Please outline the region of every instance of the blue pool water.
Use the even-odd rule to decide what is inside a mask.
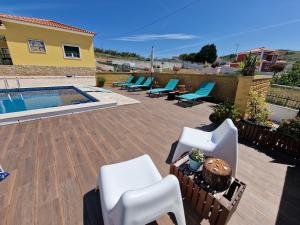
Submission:
[[[54,107],[68,105],[79,104],[83,103],[96,102],[97,100],[76,88],[72,86],[66,87],[54,87],[32,88],[27,88],[6,90],[0,89],[0,114],[38,109]]]

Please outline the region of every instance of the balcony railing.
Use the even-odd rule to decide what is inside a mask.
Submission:
[[[300,107],[300,101],[297,99],[286,96],[277,95],[271,94],[269,93],[266,98],[266,101],[269,103],[278,105],[295,109],[299,109]]]

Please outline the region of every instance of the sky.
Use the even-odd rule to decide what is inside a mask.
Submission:
[[[183,53],[198,52],[203,45],[213,43],[217,46],[218,56],[246,50],[257,47],[266,47],[270,48],[300,50],[300,0],[253,0],[249,1],[233,0],[105,0],[39,0],[0,0],[0,12],[9,14],[50,19],[96,32],[94,46],[100,48],[133,52],[148,57],[152,46],[155,50],[155,56],[160,58],[176,56]]]

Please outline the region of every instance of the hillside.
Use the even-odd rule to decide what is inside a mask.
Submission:
[[[226,55],[219,57],[223,60],[221,61],[232,62],[235,60],[236,56],[236,54],[228,54],[230,55]]]
[[[300,61],[300,51],[290,50],[280,49],[280,51],[284,51],[288,52],[286,54],[281,56],[280,59],[286,60],[287,62],[292,63],[296,61]],[[225,55],[220,57],[223,61],[227,61],[232,62],[235,60],[236,55],[234,54],[228,54],[230,55]]]
[[[300,61],[300,51],[288,50],[281,50],[283,51],[287,51],[287,54],[284,55],[280,57],[282,59],[288,61],[286,62],[291,62]]]
[[[106,50],[98,48],[95,48],[94,50],[96,58],[122,58],[131,59],[140,60],[144,60],[146,59],[142,56],[135,53],[129,52],[120,52],[113,50]]]

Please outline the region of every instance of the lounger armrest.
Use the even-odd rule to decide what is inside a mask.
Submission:
[[[112,221],[116,224],[122,224],[126,225],[133,224],[140,224],[137,222],[141,219],[139,217],[143,218],[147,218],[148,222],[155,220],[156,215],[159,215],[173,211],[173,208],[170,208],[170,205],[179,206],[182,202],[179,183],[177,178],[173,175],[168,175],[159,182],[145,188],[140,189],[132,191],[128,191],[123,194],[116,205],[111,212],[109,216]],[[133,223],[132,218],[135,218],[136,222],[137,223]]]

